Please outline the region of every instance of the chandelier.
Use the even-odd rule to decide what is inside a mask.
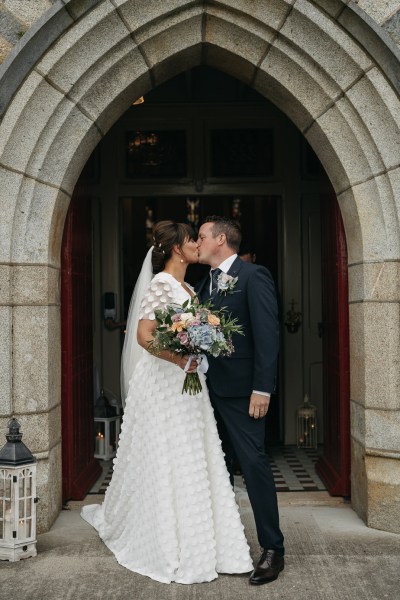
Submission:
[[[145,147],[154,147],[158,142],[158,137],[156,133],[150,132],[136,132],[134,137],[128,143],[128,150],[131,154],[141,150]]]

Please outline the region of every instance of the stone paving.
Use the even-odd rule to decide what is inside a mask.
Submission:
[[[271,600],[397,600],[400,596],[400,536],[367,528],[347,503],[340,499],[330,498],[326,492],[279,493],[282,527],[286,537],[286,566],[278,580],[262,587],[250,587],[246,576],[221,576],[213,582],[188,586],[176,584],[167,585],[158,583],[129,571],[119,565],[91,527],[79,517],[79,509],[82,503],[71,503],[70,509],[62,512],[50,532],[38,537],[38,557],[15,563],[0,563],[0,599],[17,598],[21,600],[92,600],[106,597],[121,600],[243,600],[267,598]],[[237,496],[253,557],[257,558],[259,553],[253,520],[245,490],[240,490]],[[101,497],[92,497],[87,502],[99,501]]]
[[[398,210],[400,196],[399,51],[382,29],[349,0],[273,0],[267,2],[166,0],[157,3],[138,0],[56,0],[50,10],[25,33],[0,69],[0,175],[3,194],[0,243],[0,432],[4,432],[10,415],[16,413],[26,434],[26,444],[38,458],[38,492],[47,510],[39,508],[38,517],[43,531],[53,521],[60,503],[61,481],[61,387],[60,366],[61,344],[59,299],[60,251],[64,219],[76,182],[89,156],[104,135],[137,98],[182,71],[204,63],[253,86],[292,120],[318,155],[338,198],[345,227],[349,265],[352,485],[354,507],[375,526],[399,532],[400,458],[398,442],[400,421],[398,357],[400,353],[399,308],[400,240]],[[3,1],[0,25],[10,38],[4,50],[7,54],[21,31],[17,16],[6,8],[28,3]],[[388,7],[377,12],[374,0],[360,0],[359,4],[382,23],[393,17],[392,27],[397,28],[396,0],[380,2]]]

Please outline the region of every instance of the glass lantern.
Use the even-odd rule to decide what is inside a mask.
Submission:
[[[317,448],[317,408],[312,404],[310,402],[307,394],[305,394],[303,405],[300,405],[297,411],[297,446],[303,448]]]
[[[121,423],[121,416],[119,413],[119,408],[110,405],[102,390],[100,395],[96,402],[94,413],[95,433],[95,442],[94,457],[103,460],[109,460],[115,457],[118,445]]]
[[[14,562],[37,555],[36,544],[36,460],[22,441],[22,435],[19,422],[14,418],[8,422],[9,432],[6,436],[7,442],[0,452],[0,559]]]

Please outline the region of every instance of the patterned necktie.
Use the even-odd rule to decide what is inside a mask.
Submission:
[[[222,271],[218,268],[210,270],[211,278],[211,296],[213,296],[216,292],[218,288],[218,277]]]

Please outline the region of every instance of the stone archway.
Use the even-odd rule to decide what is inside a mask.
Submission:
[[[223,70],[257,89],[289,116],[313,146],[333,184],[341,206],[349,249],[353,506],[370,526],[399,532],[400,453],[398,447],[400,419],[399,376],[400,153],[398,77],[400,61],[398,52],[362,12],[348,6],[346,0],[277,0],[255,3],[243,0],[147,2],[143,0],[72,0],[54,6],[23,39],[1,69],[0,173],[3,199],[0,242],[1,320],[1,424],[4,430],[8,415],[17,414],[22,423],[26,442],[39,459],[40,528],[48,529],[60,509],[61,489],[59,258],[64,219],[76,180],[93,148],[134,99],[183,70],[201,63]]]

